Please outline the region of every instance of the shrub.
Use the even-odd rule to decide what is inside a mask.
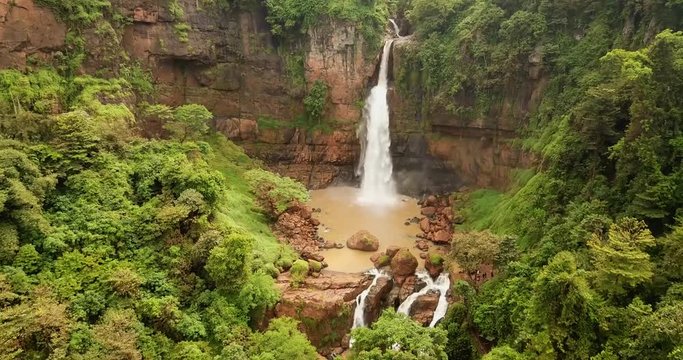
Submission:
[[[254,169],[245,172],[244,176],[263,211],[272,218],[276,218],[296,202],[303,203],[309,200],[308,192],[302,184],[288,177],[283,177],[265,170],[259,169]]]
[[[306,278],[308,274],[309,270],[309,262],[300,259],[295,261],[290,269],[291,278],[292,282],[292,285],[297,286],[301,284]]]

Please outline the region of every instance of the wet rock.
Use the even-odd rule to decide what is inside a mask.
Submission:
[[[410,314],[411,318],[424,326],[428,326],[432,319],[435,311],[438,304],[439,296],[439,292],[430,292],[426,294],[418,297],[412,305],[410,310]]]
[[[427,206],[432,206],[436,205],[437,201],[437,200],[436,196],[432,195],[429,195],[425,200],[424,205]]]
[[[397,283],[398,291],[398,300],[400,304],[407,299],[411,294],[418,290],[418,285],[417,276],[414,275],[403,278],[401,284]]]
[[[421,252],[419,255],[420,258],[422,259],[426,259],[427,257],[427,253],[425,252]]]
[[[450,243],[451,239],[451,233],[448,231],[443,229],[436,232],[433,237],[433,242],[440,244],[445,244]]]
[[[325,249],[331,249],[336,248],[337,243],[336,243],[332,241],[326,241],[322,247]]]
[[[335,246],[335,248],[340,249],[344,248],[344,245],[340,243],[336,243]]]
[[[387,266],[390,264],[391,258],[385,254],[378,254],[380,253],[373,255],[370,259],[373,263],[376,268],[379,269],[383,267]]]
[[[427,241],[423,240],[421,240],[416,243],[416,247],[423,252],[428,250],[429,249],[429,245]]]
[[[410,222],[414,224],[416,224],[420,222],[420,219],[418,217],[414,217],[410,219]]]
[[[425,207],[421,209],[421,214],[425,216],[431,216],[435,214],[436,213],[436,209],[437,208],[429,206],[431,207]]]
[[[377,251],[379,248],[379,239],[365,230],[361,230],[356,233],[349,238],[346,243],[346,246],[351,249],[363,251]]]
[[[391,258],[391,266],[392,274],[399,277],[403,276],[407,276],[414,275],[416,269],[418,265],[418,262],[414,255],[406,248],[402,248]]]
[[[367,276],[360,274],[339,273],[330,271],[322,271],[318,278],[308,277],[300,287],[291,287],[289,274],[282,274],[277,281],[277,286],[282,294],[280,302],[275,306],[274,316],[279,317],[289,316],[300,321],[300,328],[307,336],[313,345],[327,352],[336,347],[345,347],[348,343],[343,341],[343,334],[349,333],[353,320],[353,311],[356,297],[368,286],[370,281]]]
[[[366,304],[365,319],[367,324],[370,324],[378,319],[383,309],[382,303],[392,289],[394,284],[393,280],[389,277],[380,277],[377,281],[376,285],[372,287],[366,299]]]
[[[424,263],[425,269],[433,279],[437,277],[444,271],[445,260],[441,254],[434,252],[429,252],[425,258],[425,262]]]
[[[407,221],[405,222],[404,223],[405,226],[409,226],[412,224],[408,221]]]
[[[425,233],[431,232],[430,231],[430,220],[426,217],[419,221],[419,223],[420,229]]]
[[[386,248],[385,253],[389,258],[393,258],[396,254],[401,248],[397,246],[393,245]]]

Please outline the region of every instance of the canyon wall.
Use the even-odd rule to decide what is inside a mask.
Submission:
[[[261,3],[241,9],[209,6],[194,0],[177,0],[185,12],[180,20],[170,12],[168,0],[112,0],[112,13],[121,14],[125,20],[117,30],[96,23],[84,31],[88,53],[82,72],[92,73],[115,69],[125,60],[134,59],[151,70],[158,89],[157,100],[172,106],[190,102],[203,104],[215,114],[214,127],[245,148],[250,155],[260,158],[275,171],[296,178],[312,188],[324,187],[337,182],[351,183],[356,181],[354,170],[360,150],[356,132],[362,117],[362,103],[376,75],[379,54],[369,54],[362,35],[353,25],[331,19],[301,35],[301,41],[293,46],[303,57],[302,61],[304,84],[296,84],[291,73],[291,58],[272,36],[266,18],[266,11]],[[427,191],[448,191],[462,185],[504,188],[509,181],[512,168],[529,165],[530,159],[512,146],[511,141],[537,102],[545,81],[539,68],[530,73],[529,81],[511,85],[507,94],[486,116],[475,120],[461,118],[443,109],[425,111],[419,81],[419,69],[411,69],[403,59],[411,40],[396,41],[392,59],[392,74],[409,73],[413,82],[406,90],[390,84],[389,101],[391,110],[392,152],[399,185],[404,192],[415,194]],[[49,10],[36,6],[32,0],[0,0],[0,67],[24,68],[33,61],[58,57],[69,48],[65,41],[67,29]],[[302,102],[307,86],[320,78],[330,86],[326,116],[331,126],[329,131],[305,131],[292,124],[304,112]],[[147,136],[162,136],[159,124],[143,129]],[[186,35],[179,34],[177,27],[180,21],[188,27]],[[474,100],[464,97],[454,102],[468,104]]]

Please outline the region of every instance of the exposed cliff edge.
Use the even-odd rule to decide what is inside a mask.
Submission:
[[[183,37],[177,31],[178,20],[165,1],[135,0],[112,0],[112,13],[119,13],[126,19],[118,30],[103,35],[97,24],[84,31],[89,55],[82,70],[88,73],[116,67],[119,60],[127,57],[138,60],[152,71],[157,87],[159,101],[172,105],[190,102],[203,104],[215,114],[214,127],[244,147],[250,155],[263,159],[272,169],[301,181],[311,188],[321,188],[337,182],[354,182],[354,166],[359,156],[359,144],[356,133],[362,114],[362,103],[376,70],[378,54],[368,54],[362,34],[352,24],[333,20],[308,30],[298,45],[303,56],[303,76],[307,85],[322,79],[329,87],[326,115],[332,127],[328,132],[308,131],[294,126],[294,121],[303,111],[302,101],[306,85],[292,82],[290,60],[272,36],[262,5],[245,8],[208,8],[192,0],[178,0],[184,11],[182,23],[189,28]],[[461,184],[505,188],[513,168],[528,165],[529,159],[509,144],[536,104],[546,81],[538,63],[527,82],[511,85],[508,94],[482,118],[473,121],[444,110],[425,109],[419,84],[420,71],[404,59],[410,48],[410,39],[396,42],[392,53],[389,98],[391,112],[392,152],[400,190],[414,194],[452,190]],[[0,67],[24,68],[27,62],[54,58],[69,50],[65,40],[67,29],[49,10],[35,5],[32,0],[0,0]],[[465,95],[454,102],[466,105],[476,100]],[[144,129],[150,135],[159,135],[160,130],[152,125]],[[397,84],[393,79],[401,75],[410,81]],[[277,120],[277,126],[269,126],[268,120]]]

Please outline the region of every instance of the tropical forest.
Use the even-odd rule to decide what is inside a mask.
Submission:
[[[0,360],[556,360],[683,360],[683,0],[0,0]]]

